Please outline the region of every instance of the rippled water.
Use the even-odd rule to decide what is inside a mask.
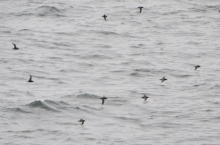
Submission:
[[[100,144],[117,145],[175,144],[220,144],[220,100],[219,96],[220,90],[220,63],[219,59],[220,53],[220,12],[220,4],[218,0],[157,0],[153,1],[141,0],[134,1],[130,0],[114,0],[110,1],[102,0],[97,1],[93,0],[62,0],[58,1],[48,0],[43,1],[31,0],[1,0],[0,11],[0,47],[1,51],[0,56],[1,66],[0,99],[0,143],[4,145],[67,145],[78,144],[83,145]],[[107,96],[106,104],[102,105],[101,96]],[[141,97],[145,94],[150,97],[146,102]],[[33,83],[28,83],[29,75],[33,76]],[[165,75],[168,80],[162,83],[160,79]],[[13,50],[12,42],[16,44],[19,50]],[[85,119],[85,124],[82,126],[78,119]],[[145,7],[140,15],[138,6]],[[105,13],[108,17],[106,22],[102,17]],[[195,65],[202,66],[198,70],[194,70]]]

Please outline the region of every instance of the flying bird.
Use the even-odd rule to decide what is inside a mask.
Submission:
[[[99,99],[102,99],[102,106],[104,104],[104,100],[107,99],[104,95],[102,98]]]
[[[82,125],[83,125],[85,121],[86,120],[81,119],[77,122],[82,122],[81,126]]]
[[[161,80],[160,78],[161,82],[162,83],[167,80],[165,77],[165,75]]]
[[[14,46],[15,47],[11,49],[17,50],[20,49],[16,47],[16,44],[12,43]]]
[[[145,99],[145,102],[149,97],[145,95],[141,98]]]
[[[137,7],[140,9],[140,13],[143,11],[141,10],[145,7],[140,6],[142,7]]]
[[[28,82],[35,82],[33,81],[32,80],[32,76],[30,74],[30,78]]]
[[[104,17],[105,21],[106,21],[107,16],[105,15],[101,16]]]
[[[196,71],[198,67],[199,68],[202,66],[199,65],[194,66],[195,68]]]

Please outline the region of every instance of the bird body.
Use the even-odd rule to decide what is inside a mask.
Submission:
[[[30,74],[30,78],[28,82],[35,82],[33,81],[32,80],[32,76]]]
[[[104,100],[107,99],[104,95],[102,98],[99,99],[102,99],[102,106],[104,104]]]
[[[105,21],[106,21],[107,16],[105,15],[101,16],[104,17]]]
[[[165,75],[161,80],[160,78],[161,82],[162,83],[167,80],[165,77]]]
[[[141,98],[145,99],[145,102],[149,97],[145,95]]]
[[[196,71],[198,67],[199,68],[202,66],[199,65],[194,66],[195,68]]]
[[[20,49],[16,47],[16,44],[12,43],[14,46],[15,47],[12,49],[17,50]]]
[[[86,120],[81,119],[77,122],[82,122],[81,126],[82,125],[83,125],[85,121]]]
[[[140,6],[142,7],[137,7],[140,9],[140,13],[143,11],[141,10],[145,7]]]

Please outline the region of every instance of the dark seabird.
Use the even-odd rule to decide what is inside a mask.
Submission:
[[[193,66],[195,67],[195,71],[196,69],[202,67],[199,65]]]
[[[220,14],[220,9],[219,12]]]
[[[143,11],[141,10],[145,7],[140,6],[142,7],[137,7],[140,9],[140,13]]]
[[[145,99],[145,102],[149,97],[145,95],[141,98]]]
[[[161,79],[160,79],[162,83],[167,80],[165,77],[165,76]]]
[[[107,99],[104,95],[102,98],[99,99],[102,99],[102,106],[104,104],[104,100]]]
[[[104,17],[105,21],[106,21],[107,16],[105,15],[101,16]]]
[[[32,80],[32,76],[30,74],[30,78],[28,82],[35,82],[33,81]]]
[[[12,43],[14,46],[15,47],[12,49],[17,50],[20,49],[16,47],[16,44]]]
[[[82,126],[84,124],[85,120],[81,119],[77,122],[82,122]]]

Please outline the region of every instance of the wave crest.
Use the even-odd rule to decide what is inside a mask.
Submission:
[[[38,108],[43,109],[48,111],[59,112],[60,112],[60,109],[65,109],[66,107],[64,106],[68,105],[68,104],[62,101],[58,102],[53,101],[49,100],[42,100],[44,101],[38,100],[39,101],[35,101],[28,104],[26,105],[32,108]]]
[[[49,16],[53,15],[58,16],[65,16],[63,15],[62,14],[62,10],[59,9],[53,6],[42,6],[37,9],[38,16]]]

